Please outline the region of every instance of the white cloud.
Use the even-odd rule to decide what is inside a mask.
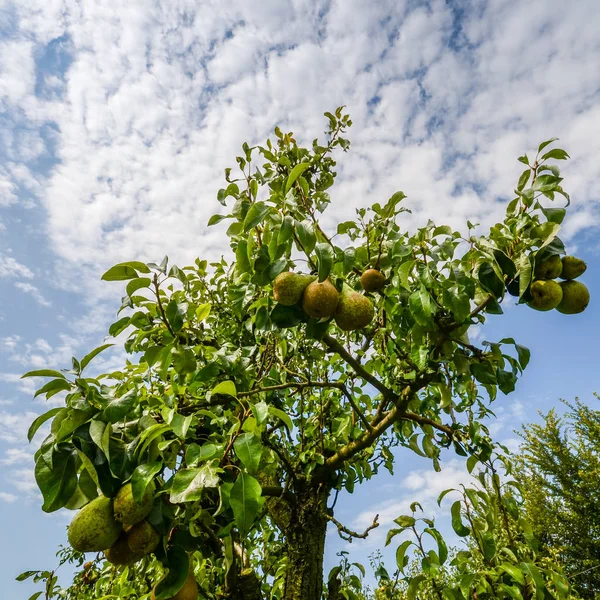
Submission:
[[[41,293],[39,289],[35,286],[29,283],[18,282],[15,283],[15,287],[20,290],[27,294],[31,295],[34,300],[39,304],[43,306],[48,307],[52,305]]]
[[[18,498],[18,497],[13,494],[8,493],[4,492],[0,492],[0,500],[7,503],[12,503],[19,499]]]
[[[460,484],[472,481],[471,477],[466,470],[463,462],[456,459],[452,459],[443,465],[441,472],[437,473],[432,470],[413,470],[397,484],[386,489],[388,499],[382,500],[371,505],[355,517],[352,523],[352,529],[358,531],[364,530],[372,524],[374,518],[378,513],[380,526],[371,532],[366,540],[361,543],[361,548],[367,547],[381,547],[390,528],[394,526],[393,520],[401,515],[411,514],[410,507],[411,503],[417,500],[422,505],[425,517],[445,516],[448,512],[447,506],[443,504],[441,508],[437,506],[437,498],[442,491],[449,488],[457,488]]]
[[[32,464],[33,460],[33,455],[35,453],[31,450],[25,450],[21,448],[8,448],[5,453],[4,458],[0,459],[0,465],[11,465],[23,463],[27,463]]]
[[[20,263],[12,257],[5,254],[0,254],[0,278],[7,278],[11,277],[16,278],[32,279],[34,276],[33,272],[26,266]]]
[[[0,411],[0,441],[12,444],[27,444],[27,432],[32,422],[39,414],[29,411],[15,414],[4,411]]]

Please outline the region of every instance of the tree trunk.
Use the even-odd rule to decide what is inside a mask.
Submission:
[[[283,600],[321,600],[323,587],[323,561],[327,524],[326,511],[329,492],[324,486],[309,487],[298,496],[298,503],[286,533],[286,541],[288,560]]]

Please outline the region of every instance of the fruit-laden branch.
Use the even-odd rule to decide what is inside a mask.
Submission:
[[[350,442],[341,448],[324,462],[322,477],[325,473],[337,470],[344,463],[361,451],[368,447],[390,427],[399,420],[410,420],[422,424],[429,424],[450,436],[454,433],[451,428],[411,412],[406,412],[406,408],[411,398],[420,390],[427,386],[435,377],[434,373],[424,375],[416,380],[404,390],[401,398],[397,398],[392,408],[375,424],[358,439]]]
[[[341,538],[351,543],[353,538],[366,539],[368,536],[369,532],[380,526],[378,521],[379,515],[377,514],[374,519],[372,524],[362,533],[358,533],[351,530],[347,528],[338,521],[331,515],[326,515],[328,520],[335,524],[338,530],[338,533]]]

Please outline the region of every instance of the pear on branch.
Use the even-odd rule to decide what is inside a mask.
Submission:
[[[557,307],[562,299],[563,293],[560,284],[552,280],[536,280],[531,284],[530,291],[532,298],[528,305],[533,308],[540,311],[548,311]]]
[[[578,281],[569,280],[560,283],[559,285],[562,291],[562,297],[561,302],[557,305],[556,309],[563,314],[577,314],[583,312],[589,304],[590,298],[590,294],[588,288],[582,283]]]
[[[80,509],[73,519],[68,529],[68,539],[71,546],[76,550],[82,552],[98,552],[110,547],[117,541],[122,530],[121,524],[116,521],[113,512],[113,500],[103,496],[99,496]]]
[[[335,315],[335,319],[336,323],[341,330],[348,331],[362,329],[372,322],[375,313],[373,304],[370,299],[362,294],[355,291],[346,284],[344,284],[338,306]]]
[[[556,255],[553,255],[536,266],[534,274],[537,279],[554,279],[560,276],[563,266],[560,256]]]
[[[290,272],[283,272],[276,277],[273,283],[273,294],[276,301],[285,306],[292,306],[298,303],[301,299],[306,288],[316,277],[312,275],[301,274]]]
[[[381,290],[385,285],[386,279],[382,272],[376,269],[371,268],[365,271],[362,275],[360,279],[361,285],[363,289],[367,292],[375,292]]]
[[[132,527],[127,534],[127,542],[130,549],[133,554],[144,556],[154,551],[158,545],[161,537],[157,530],[147,521],[143,520]]]
[[[328,318],[334,315],[340,299],[340,295],[338,291],[328,278],[322,282],[314,281],[307,286],[302,297],[302,306],[305,313],[314,318]]]
[[[139,504],[133,497],[132,484],[128,483],[119,490],[114,500],[114,517],[125,526],[135,525],[144,519],[151,511],[154,499],[154,492],[155,488],[152,481],[147,487]]]
[[[143,556],[133,552],[129,546],[128,541],[128,536],[124,531],[115,543],[109,548],[104,550],[104,554],[107,561],[115,565],[129,565],[134,563],[141,559]]]
[[[572,280],[577,278],[585,272],[587,268],[587,264],[583,260],[573,256],[566,256],[562,258],[562,271],[560,275],[561,278],[567,280]]]

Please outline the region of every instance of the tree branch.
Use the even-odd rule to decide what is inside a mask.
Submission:
[[[374,519],[372,524],[362,533],[358,533],[353,531],[349,529],[344,526],[331,515],[326,515],[327,519],[334,523],[337,527],[339,536],[346,541],[351,543],[353,538],[358,538],[363,539],[367,538],[370,531],[380,526],[378,521],[379,515],[377,514]]]
[[[330,350],[339,354],[353,369],[360,377],[369,383],[381,393],[385,398],[395,402],[398,398],[396,394],[382,383],[378,379],[372,375],[350,354],[346,350],[340,342],[334,338],[328,335],[325,335],[322,340]]]

